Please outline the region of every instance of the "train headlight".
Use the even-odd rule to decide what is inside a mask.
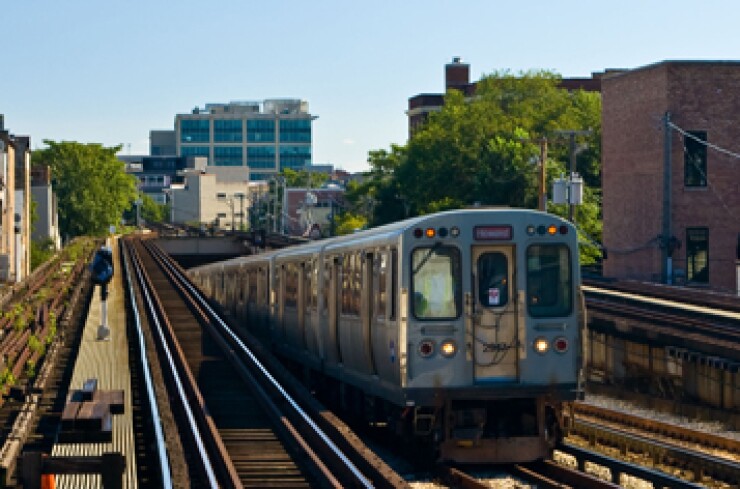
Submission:
[[[540,354],[544,354],[548,351],[549,347],[549,344],[546,338],[542,337],[539,337],[534,340],[533,347],[536,352]]]
[[[535,234],[536,232],[536,227],[533,225],[528,225],[526,229],[526,231],[527,235],[531,236]]]
[[[454,225],[450,230],[450,234],[453,238],[457,238],[460,234],[460,230],[458,227],[454,227]]]
[[[548,225],[547,231],[549,235],[555,235],[558,231],[558,227],[554,225],[550,225],[549,227]]]
[[[445,340],[440,346],[440,352],[443,357],[449,358],[455,355],[457,350],[456,343],[452,340]]]
[[[427,228],[425,232],[426,237],[429,238],[434,238],[436,235],[436,230],[433,228]]]
[[[418,349],[419,355],[423,357],[429,357],[434,354],[435,348],[435,344],[433,340],[424,340],[419,343]]]
[[[564,353],[568,350],[569,344],[568,339],[564,337],[560,336],[562,337],[557,337],[553,342],[553,348],[556,352],[560,353]]]

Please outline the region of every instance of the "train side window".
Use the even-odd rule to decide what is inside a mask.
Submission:
[[[321,272],[323,275],[323,286],[321,287],[322,307],[322,314],[327,315],[329,308],[329,291],[331,283],[331,275],[330,270],[331,262],[331,258],[326,258],[323,263]]]
[[[360,309],[362,261],[358,253],[349,253],[343,256],[341,272],[342,289],[341,293],[342,299],[342,306],[341,313],[348,315],[360,316]]]
[[[318,303],[318,263],[316,260],[312,260],[308,263],[308,267],[306,271],[306,275],[307,279],[306,283],[308,291],[308,311],[317,311]]]
[[[376,315],[379,318],[385,319],[386,315],[387,292],[388,264],[388,255],[386,251],[381,251],[378,255],[378,259],[375,264],[377,270],[378,290],[377,308]]]
[[[557,317],[569,315],[572,311],[573,298],[572,289],[572,275],[570,253],[569,248],[563,244],[548,245],[532,245],[527,250],[527,304],[530,315],[534,317]]]
[[[390,277],[391,275],[390,294],[390,310],[389,319],[392,321],[396,319],[397,304],[398,276],[398,254],[396,248],[391,248],[391,270]]]
[[[296,264],[287,264],[283,270],[284,271],[285,287],[285,297],[284,301],[285,307],[290,307],[294,308],[297,307],[298,279],[298,268]]]

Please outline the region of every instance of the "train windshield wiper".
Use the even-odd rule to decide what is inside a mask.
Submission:
[[[442,246],[442,242],[437,242],[428,250],[427,254],[423,257],[418,265],[414,269],[412,272],[413,275],[416,275],[419,271],[426,263],[431,257],[434,252]]]

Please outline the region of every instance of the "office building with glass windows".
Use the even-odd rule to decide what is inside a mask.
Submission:
[[[199,156],[208,158],[208,166],[245,166],[249,168],[250,180],[267,180],[286,168],[298,170],[311,165],[312,151],[312,122],[316,117],[308,113],[308,102],[296,99],[268,99],[261,102],[231,102],[227,104],[206,104],[205,108],[195,108],[190,114],[177,114],[175,120],[175,143],[177,156]]]

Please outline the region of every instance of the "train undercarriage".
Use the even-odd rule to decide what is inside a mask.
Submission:
[[[301,376],[320,400],[354,427],[380,430],[393,437],[406,451],[430,462],[445,462],[465,464],[515,463],[532,461],[547,458],[564,435],[562,403],[550,397],[479,400],[445,399],[439,406],[398,406],[379,397],[367,395],[358,388],[321,374],[298,367],[303,371]]]

